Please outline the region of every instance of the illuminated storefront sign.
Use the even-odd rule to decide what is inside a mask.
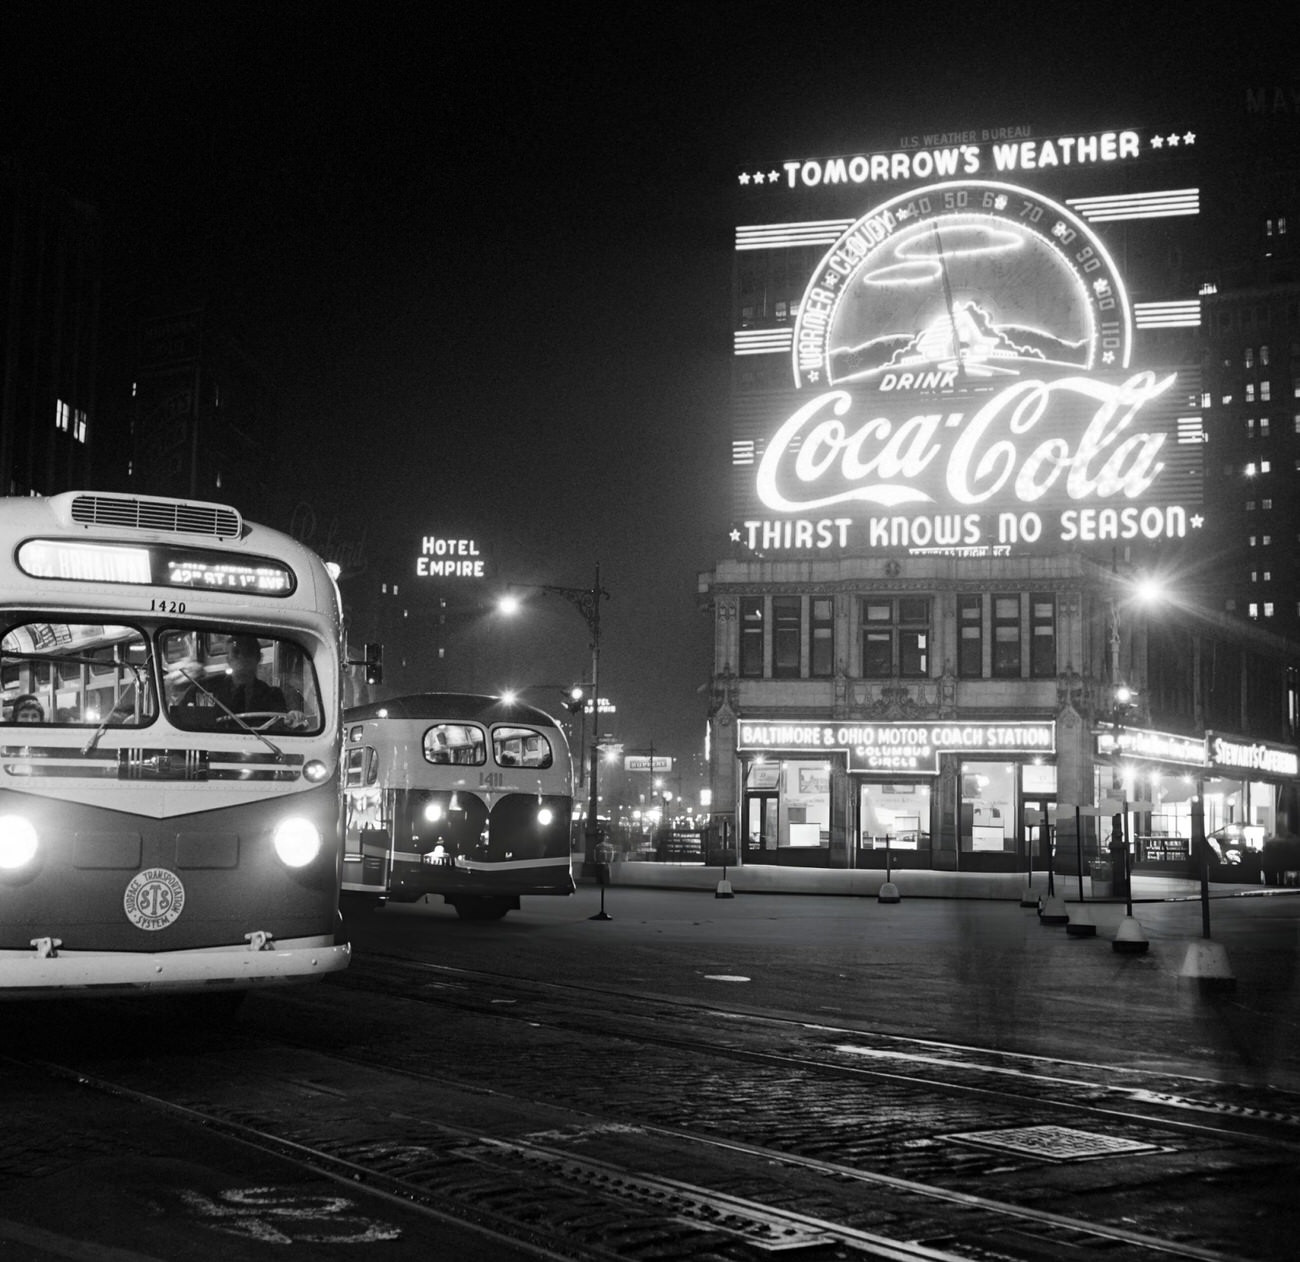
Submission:
[[[472,578],[477,579],[487,577],[485,550],[476,539],[468,538],[456,538],[431,535],[422,537],[419,555],[416,559],[416,573],[418,577],[442,578]]]
[[[991,753],[1001,756],[1020,754],[1048,755],[1055,752],[1055,724],[1048,722],[927,722],[890,722],[874,724],[765,721],[743,721],[739,724],[738,749],[746,752],[846,752],[849,770],[861,772],[938,774],[940,753]]]
[[[790,352],[793,386],[738,406],[733,444],[736,514],[731,540],[752,552],[832,553],[840,551],[983,556],[1185,538],[1206,527],[1201,507],[1202,436],[1196,383],[1184,371],[1142,363],[1135,346],[1136,321],[1123,276],[1091,221],[1143,213],[1196,214],[1195,189],[1115,206],[1113,196],[1057,200],[1030,188],[975,174],[1024,173],[1129,161],[1166,145],[1195,143],[1192,134],[1143,137],[1133,130],[1083,137],[1013,137],[842,159],[786,162],[763,177],[780,190],[939,178],[891,195],[852,220],[805,224],[827,248],[806,283],[785,338],[765,345]],[[765,238],[752,232],[736,248],[796,248],[798,237]]]
[[[1114,729],[1102,730],[1096,737],[1097,754],[1108,757],[1115,755],[1117,743],[1119,755],[1141,759],[1197,767],[1205,765],[1206,747],[1203,739],[1145,729],[1123,727],[1118,730],[1118,740]]]
[[[1244,741],[1230,738],[1207,731],[1206,742],[1209,764],[1214,770],[1230,773],[1257,773],[1273,776],[1295,776],[1300,773],[1300,757],[1294,747],[1279,746],[1263,742]]]

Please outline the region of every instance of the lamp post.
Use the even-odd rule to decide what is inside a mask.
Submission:
[[[592,587],[580,588],[543,584],[531,584],[525,585],[563,598],[576,608],[586,623],[590,633],[590,647],[592,655],[591,682],[593,702],[593,729],[599,723],[600,601],[609,598],[609,593],[601,587],[599,562],[597,563]],[[586,829],[586,865],[590,867],[594,850],[599,841],[597,780],[599,756],[598,742],[594,731],[590,748],[587,789],[588,799]]]

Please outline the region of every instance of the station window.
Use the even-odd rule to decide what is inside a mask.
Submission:
[[[983,598],[979,595],[959,595],[958,600],[958,675],[964,678],[980,678],[983,671]]]
[[[739,674],[744,677],[763,677],[764,601],[763,596],[748,596],[742,598],[740,604],[740,623]]]
[[[863,598],[861,608],[862,674],[866,677],[888,677],[925,678],[929,672],[930,599],[926,597],[901,597],[897,598]]]
[[[797,596],[776,596],[772,601],[773,643],[772,676],[779,678],[797,678],[800,674],[801,639],[801,613],[802,599]]]
[[[998,678],[1017,678],[1021,676],[1021,606],[1020,597],[1018,593],[993,596],[993,651],[992,674]]]
[[[810,673],[811,677],[830,677],[834,670],[834,634],[833,599],[829,597],[814,597],[811,601],[810,629],[811,633]]]
[[[1032,678],[1053,678],[1057,674],[1055,637],[1056,621],[1055,597],[1049,593],[1035,593],[1030,596],[1030,672]]]

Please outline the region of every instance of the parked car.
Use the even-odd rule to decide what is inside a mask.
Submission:
[[[1290,836],[1283,838],[1273,837],[1265,840],[1262,849],[1262,871],[1265,884],[1276,886],[1300,886],[1300,837]]]

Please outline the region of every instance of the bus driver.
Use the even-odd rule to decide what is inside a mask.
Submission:
[[[261,646],[257,636],[245,633],[237,633],[230,636],[227,649],[228,672],[209,682],[194,682],[182,701],[185,706],[210,706],[223,714],[269,716],[273,714],[284,715],[284,723],[290,727],[303,727],[307,719],[301,710],[290,710],[281,689],[261,679],[258,672],[261,661]],[[188,672],[183,670],[184,677],[191,678]]]

